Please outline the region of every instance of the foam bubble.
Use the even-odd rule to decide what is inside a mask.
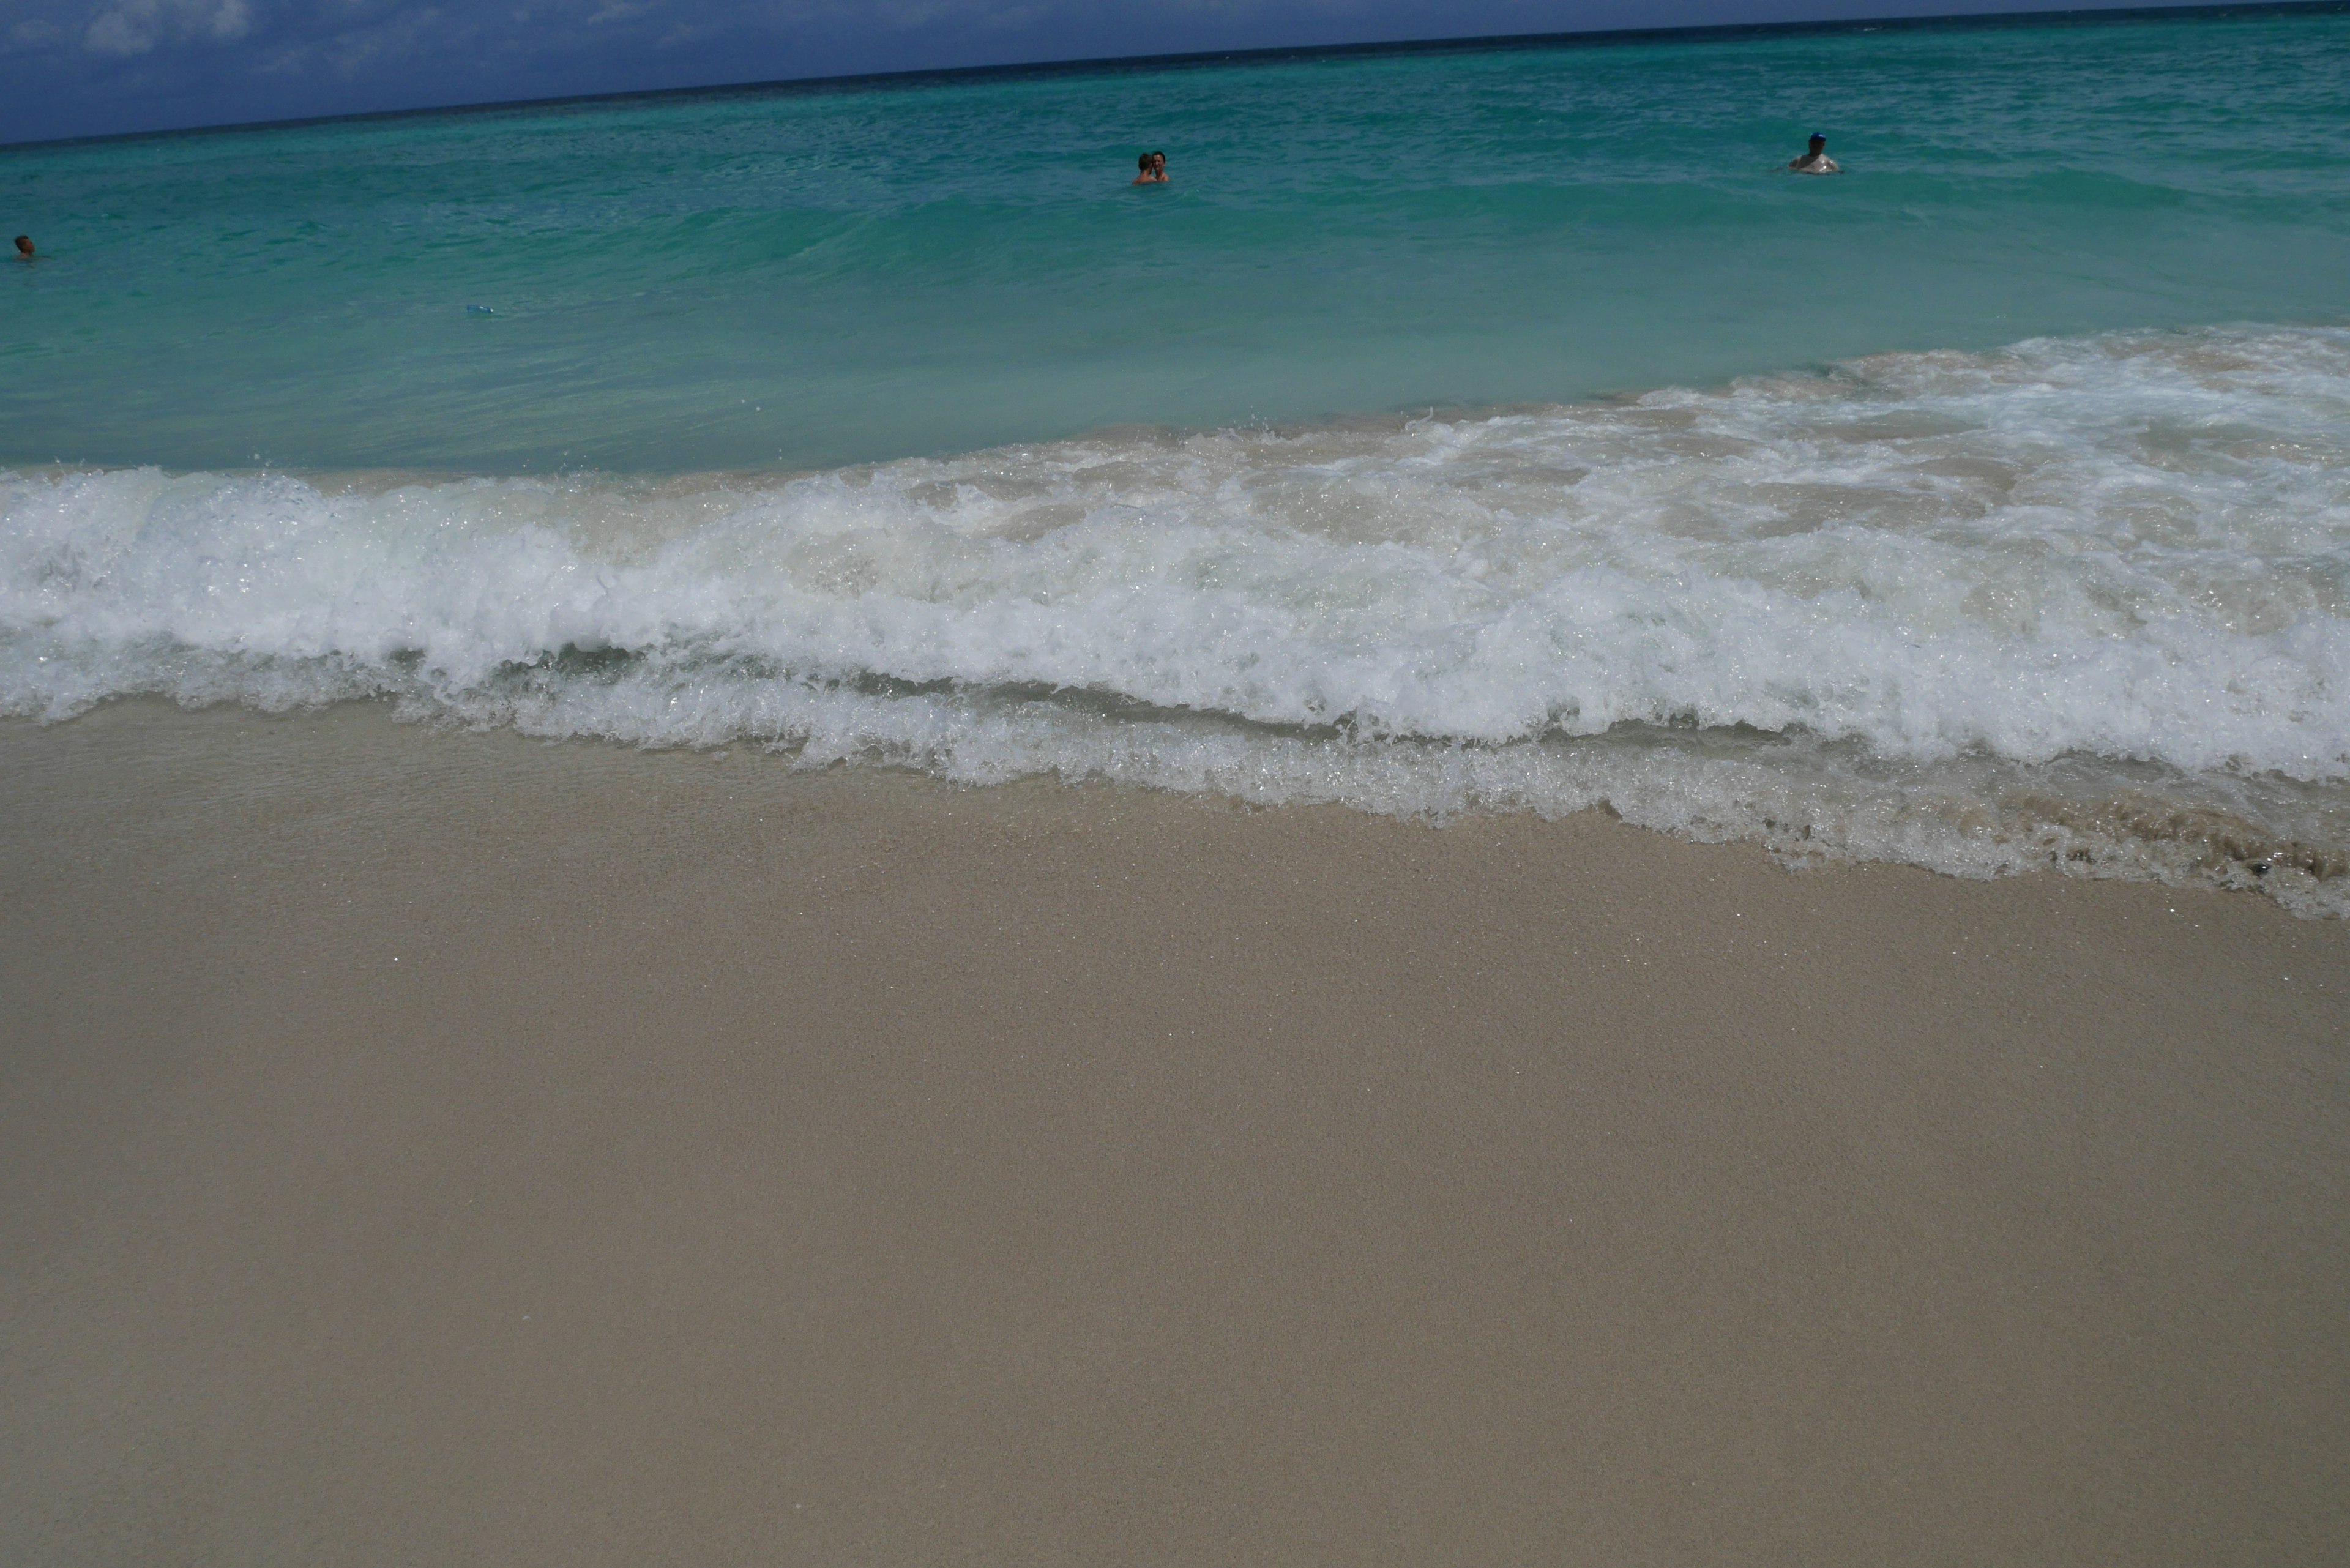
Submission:
[[[1134,433],[811,474],[536,480],[52,472],[0,476],[0,711],[59,720],[125,693],[279,707],[388,696],[416,715],[667,745],[764,740],[808,758],[896,760],[976,782],[1044,772],[1409,813],[1607,805],[1630,818],[1701,837],[1760,837],[1787,854],[1861,853],[1983,875],[2028,866],[2261,883],[2301,909],[2342,908],[2350,780],[2350,331],[2240,329],[2031,342],[1995,355],[1893,354],[1814,373],[1582,405],[1284,431]]]

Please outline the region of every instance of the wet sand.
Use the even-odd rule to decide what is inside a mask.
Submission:
[[[2257,898],[2043,877],[1976,884],[1884,866],[1787,874],[1751,848],[1690,846],[1603,819],[1478,819],[1449,827],[1037,783],[976,793],[889,772],[796,774],[777,761],[420,732],[366,710],[276,720],[126,704],[53,729],[0,723],[0,1553],[22,1563],[2332,1563],[2350,1522],[2350,926],[2298,921]]]

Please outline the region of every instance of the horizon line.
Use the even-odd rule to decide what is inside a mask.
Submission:
[[[1829,34],[1865,31],[2125,25],[2155,19],[2210,18],[2350,10],[2350,0],[2220,0],[2214,3],[2040,10],[1623,28],[1297,45],[838,74],[359,111],[0,143],[0,153],[115,142],[244,133],[436,116],[488,115],[698,98],[780,96],[881,89],[905,90],[974,80],[1114,74],[1356,57],[1516,51],[1632,45],[1667,41]]]

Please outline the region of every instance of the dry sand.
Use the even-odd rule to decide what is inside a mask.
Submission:
[[[1882,866],[1789,875],[1748,848],[1692,846],[1596,817],[1425,826],[1039,784],[974,793],[879,771],[797,776],[777,761],[418,732],[366,710],[278,720],[127,705],[51,729],[0,724],[0,1562],[14,1563],[2293,1563],[2344,1561],[2350,1493],[2350,926],[2298,922],[2258,898],[2044,877],[1979,885]]]

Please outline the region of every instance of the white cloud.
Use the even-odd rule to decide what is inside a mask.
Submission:
[[[85,45],[93,53],[125,57],[150,53],[161,42],[201,39],[226,42],[244,37],[253,26],[249,0],[120,0],[94,17],[85,36]]]

